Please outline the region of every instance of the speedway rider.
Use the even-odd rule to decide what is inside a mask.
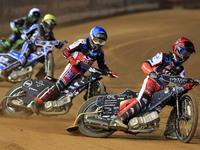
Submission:
[[[43,103],[44,102],[48,100],[53,96],[58,94],[63,90],[64,90],[68,83],[72,80],[78,75],[83,75],[86,71],[79,65],[79,61],[80,62],[87,64],[91,66],[96,60],[99,68],[106,71],[110,72],[110,76],[113,77],[117,77],[116,73],[111,71],[107,66],[105,62],[104,56],[104,52],[102,48],[102,47],[106,42],[107,38],[107,34],[105,30],[101,27],[97,26],[90,30],[89,37],[86,39],[80,39],[75,42],[68,47],[63,50],[63,56],[67,59],[69,63],[68,64],[65,68],[63,72],[55,84],[49,88],[45,89],[39,93],[35,99],[26,107],[30,109],[34,112],[38,114],[38,107],[40,107]],[[74,55],[73,56],[70,54],[74,53]]]
[[[47,41],[51,41],[56,40],[52,31],[56,25],[56,17],[50,14],[46,14],[40,24],[35,24],[30,27],[26,32],[26,33],[22,35],[22,38],[26,41],[23,45],[21,55],[20,53],[19,61],[15,61],[8,66],[3,69],[0,75],[1,78],[6,79],[7,79],[8,75],[9,72],[18,67],[23,66],[21,67],[25,66],[28,59],[31,53],[35,52],[37,48],[34,44],[34,41],[38,40],[42,40],[42,41],[46,40]],[[60,42],[59,45],[54,46],[59,49],[63,46],[63,43]],[[38,73],[37,75],[39,75]]]
[[[1,48],[0,46],[0,51],[6,51],[10,50],[10,49],[15,42],[19,39],[21,39],[21,34],[22,34],[21,32],[28,30],[32,25],[37,23],[39,21],[41,13],[39,9],[37,8],[32,8],[29,12],[28,16],[22,17],[18,19],[16,19],[11,22],[10,21],[10,26],[12,30],[12,33],[10,37],[1,44],[3,44]]]
[[[173,55],[170,51],[169,53],[165,53],[161,52],[156,54],[153,58],[149,59],[143,63],[141,68],[146,75],[147,73],[147,76],[143,82],[142,86],[138,94],[137,98],[133,99],[133,101],[128,103],[126,106],[119,111],[110,123],[110,127],[113,128],[121,130],[127,130],[128,126],[123,123],[127,120],[132,118],[138,114],[142,109],[148,106],[151,100],[151,96],[156,92],[165,88],[167,84],[168,83],[164,82],[160,77],[159,79],[159,74],[163,74],[171,76],[172,75],[178,75],[182,77],[186,76],[185,75],[184,68],[182,65],[190,56],[195,51],[193,43],[188,39],[183,37],[179,38],[172,47],[174,53]],[[175,110],[174,108],[171,112],[167,122],[166,128],[164,133],[164,137],[172,139],[177,139],[174,126],[174,120]],[[193,83],[189,84],[184,88],[188,89],[193,87]],[[162,108],[159,107],[155,110],[159,113],[161,110],[164,106]],[[174,105],[169,103],[168,105]]]

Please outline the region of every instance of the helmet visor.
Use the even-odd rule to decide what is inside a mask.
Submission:
[[[178,47],[178,49],[180,56],[179,57],[181,62],[184,62],[190,57],[191,53],[185,49],[180,47]]]
[[[31,17],[34,22],[37,22],[38,21],[40,17],[36,16],[33,16]]]
[[[92,36],[92,39],[95,44],[98,44],[102,46],[104,45],[106,41],[102,39],[95,37]]]
[[[52,31],[55,26],[56,26],[56,22],[53,20],[49,19],[45,21],[45,27],[48,32]]]

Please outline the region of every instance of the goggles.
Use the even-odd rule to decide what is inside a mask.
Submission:
[[[34,21],[38,21],[39,19],[39,17],[37,16],[32,16],[32,20]]]
[[[104,45],[106,41],[102,39],[95,37],[91,35],[92,41],[96,44],[98,44],[102,46]]]
[[[181,46],[177,46],[179,52],[182,56],[184,58],[189,58],[191,53],[185,49],[180,47]]]
[[[53,20],[49,20],[51,19],[45,21],[46,23],[45,27],[48,29],[53,30],[53,29],[56,25],[56,22]]]

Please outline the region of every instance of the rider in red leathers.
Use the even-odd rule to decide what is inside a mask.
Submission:
[[[167,84],[168,83],[164,82],[160,77],[159,79],[159,74],[172,75],[178,75],[182,77],[186,76],[185,75],[184,68],[181,64],[186,61],[193,52],[195,52],[194,45],[189,39],[182,37],[181,38],[177,40],[173,46],[173,50],[174,54],[170,53],[165,53],[161,52],[156,54],[153,58],[149,59],[143,63],[141,68],[146,75],[147,73],[147,76],[143,82],[142,86],[138,94],[137,98],[134,99],[130,102],[129,100],[125,107],[120,110],[113,119],[110,123],[110,127],[112,127],[121,130],[126,130],[128,127],[124,124],[124,120],[125,121],[132,118],[138,114],[141,110],[148,106],[151,100],[151,96],[156,92],[165,88]],[[164,133],[164,136],[174,139],[177,138],[174,131],[174,120],[173,114],[174,116],[174,111],[173,109],[168,119],[166,129]],[[192,84],[188,84],[185,88],[192,88],[194,84],[190,83]],[[157,107],[156,111],[159,113],[163,107]]]
[[[91,65],[96,61],[97,61],[99,68],[106,71],[110,72],[111,76],[111,77],[115,77],[118,75],[116,73],[111,71],[107,66],[105,62],[104,55],[104,51],[103,53],[102,47],[105,43],[107,39],[107,34],[105,30],[101,27],[96,26],[90,31],[89,36],[87,39],[80,39],[75,42],[71,45],[63,50],[63,56],[67,59],[69,63],[65,68],[63,72],[55,84],[49,88],[42,91],[37,96],[27,107],[31,109],[33,112],[38,113],[38,107],[44,103],[42,102],[49,100],[49,98],[60,93],[63,89],[64,90],[68,83],[78,75],[80,74],[83,75],[86,71],[79,65],[79,61],[86,64]],[[72,53],[74,53],[73,57]]]

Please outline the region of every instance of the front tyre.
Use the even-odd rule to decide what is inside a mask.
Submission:
[[[179,118],[177,118],[175,119],[175,123],[176,133],[179,140],[185,143],[188,143],[193,137],[195,133],[197,127],[198,121],[198,108],[196,100],[192,96],[188,94],[184,94],[179,100]]]
[[[46,75],[49,76],[54,77],[54,60],[52,52],[51,54],[50,52],[47,56],[47,62],[45,62],[46,64],[45,68],[46,67],[45,69],[46,71]]]
[[[104,84],[100,81],[96,81],[93,83],[92,84],[90,88],[89,94],[88,95],[88,90],[86,93],[84,97],[85,101],[86,100],[94,96],[108,94],[106,92],[106,88]]]
[[[9,97],[17,96],[19,93],[23,92],[22,85],[22,83],[18,83],[20,84],[17,84],[10,89],[6,94],[2,102],[2,111],[5,116],[10,117],[27,117],[33,114],[32,112],[25,110],[20,109],[16,109],[12,107],[9,106],[9,102],[10,98]]]
[[[100,115],[98,114],[89,114],[85,115],[82,115],[80,116],[77,124],[78,124],[79,131],[82,132],[80,133],[86,136],[99,138],[106,137],[112,134],[113,132],[114,134],[114,130],[105,130],[97,128],[91,127],[87,127],[89,126],[85,125],[85,121],[88,116],[93,117],[91,116]],[[79,111],[77,116],[82,113],[90,112],[94,112],[97,108],[96,103],[96,98],[98,97],[92,97],[92,98],[86,101],[81,107]]]

